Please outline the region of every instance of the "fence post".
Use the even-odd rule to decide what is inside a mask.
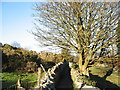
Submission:
[[[18,79],[17,84],[17,90],[21,89],[20,88],[20,79]]]
[[[21,87],[20,83],[20,79],[19,78],[16,84],[16,90],[25,90],[25,88]]]
[[[38,71],[38,86],[40,86],[40,82],[41,74],[41,68],[39,66]]]

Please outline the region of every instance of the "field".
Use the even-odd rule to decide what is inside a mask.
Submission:
[[[9,88],[13,85],[16,84],[18,79],[21,79],[21,86],[25,88],[30,88],[36,86],[37,82],[37,73],[25,74],[20,74],[12,72],[13,73],[3,72],[5,73],[0,73],[0,76],[2,76],[1,81],[2,79],[2,87],[5,88]],[[92,76],[93,75],[92,79],[93,77],[93,80],[100,80],[98,85],[101,85],[102,87],[106,87],[107,85],[113,87],[111,86],[112,84],[114,88],[115,84],[116,85],[120,87],[120,83],[117,81],[120,81],[120,76],[118,72],[114,71],[113,72],[113,73],[104,80],[101,78],[105,76],[106,72],[109,68],[101,67],[92,67],[90,68],[91,72]]]
[[[107,67],[91,67],[90,70],[91,70],[91,74],[93,74],[93,77],[96,81],[98,79],[99,85],[100,83],[103,87],[112,87],[113,84],[113,87],[116,85],[120,87],[120,81],[119,83],[120,79],[120,72],[116,71],[113,71],[112,74],[111,74],[106,78],[103,77],[107,74],[105,73],[110,69]],[[101,78],[101,81],[99,81],[100,80]],[[105,83],[104,84],[104,82],[105,82]],[[107,85],[108,85],[109,86],[107,86]]]
[[[34,87],[37,83],[37,74],[36,73],[30,74],[22,74],[14,73],[10,73],[4,72],[6,73],[0,73],[0,76],[2,76],[1,81],[2,79],[2,88],[12,88],[12,86],[14,86],[17,82],[19,78],[21,81],[21,86],[27,88]]]

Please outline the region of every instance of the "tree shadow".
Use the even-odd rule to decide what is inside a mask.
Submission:
[[[112,74],[113,72],[113,68],[111,69],[107,71],[106,72],[106,76],[105,74],[102,78],[106,80],[106,78]]]
[[[107,77],[111,75],[113,71],[112,70],[108,70],[110,71],[107,71],[106,75],[102,77],[97,76],[99,75],[94,75],[90,73],[90,78],[95,81],[96,81],[96,87],[100,88],[102,90],[115,90],[113,89],[118,90],[120,89],[120,87],[115,84],[114,84],[111,82],[105,79],[107,78]]]
[[[106,74],[102,77],[97,76],[99,75],[92,75],[90,72],[90,78],[95,81],[97,82],[96,85],[96,87],[100,88],[102,90],[111,90],[116,89],[114,90],[120,89],[120,87],[115,84],[114,84],[111,82],[105,79],[113,73],[113,68],[114,70],[115,65],[112,59],[111,64],[111,70],[110,68],[107,72],[106,70]]]

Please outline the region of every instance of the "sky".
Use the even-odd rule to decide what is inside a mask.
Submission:
[[[36,37],[29,32],[34,31],[34,24],[33,26],[34,19],[32,15],[36,12],[33,10],[34,6],[33,7],[34,2],[3,2],[1,3],[0,4],[0,10],[2,10],[2,28],[0,27],[3,30],[0,30],[2,37],[0,37],[0,42],[4,43],[2,44],[8,43],[6,44],[11,44],[15,41],[19,43],[20,44],[22,48],[26,48],[30,50],[33,50],[38,52],[44,50],[44,48],[40,47],[38,42],[34,39]],[[1,6],[2,4],[2,8]]]

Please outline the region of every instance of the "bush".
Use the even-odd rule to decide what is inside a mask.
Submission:
[[[32,72],[36,72],[37,65],[38,66],[41,62],[41,58],[37,56],[40,56],[34,51],[30,51],[22,49],[24,48],[19,48],[11,46],[7,44],[6,44],[2,46],[2,63],[3,61],[2,66],[2,71],[5,72],[14,72],[25,73]]]
[[[27,61],[29,62],[23,62],[19,65],[21,66],[17,68],[15,72],[20,73],[33,73],[37,72],[37,70],[38,66],[36,62],[31,62]]]
[[[97,82],[90,79],[89,77],[85,76],[80,76],[78,79],[83,81],[84,84],[91,86],[96,86],[96,84]]]

